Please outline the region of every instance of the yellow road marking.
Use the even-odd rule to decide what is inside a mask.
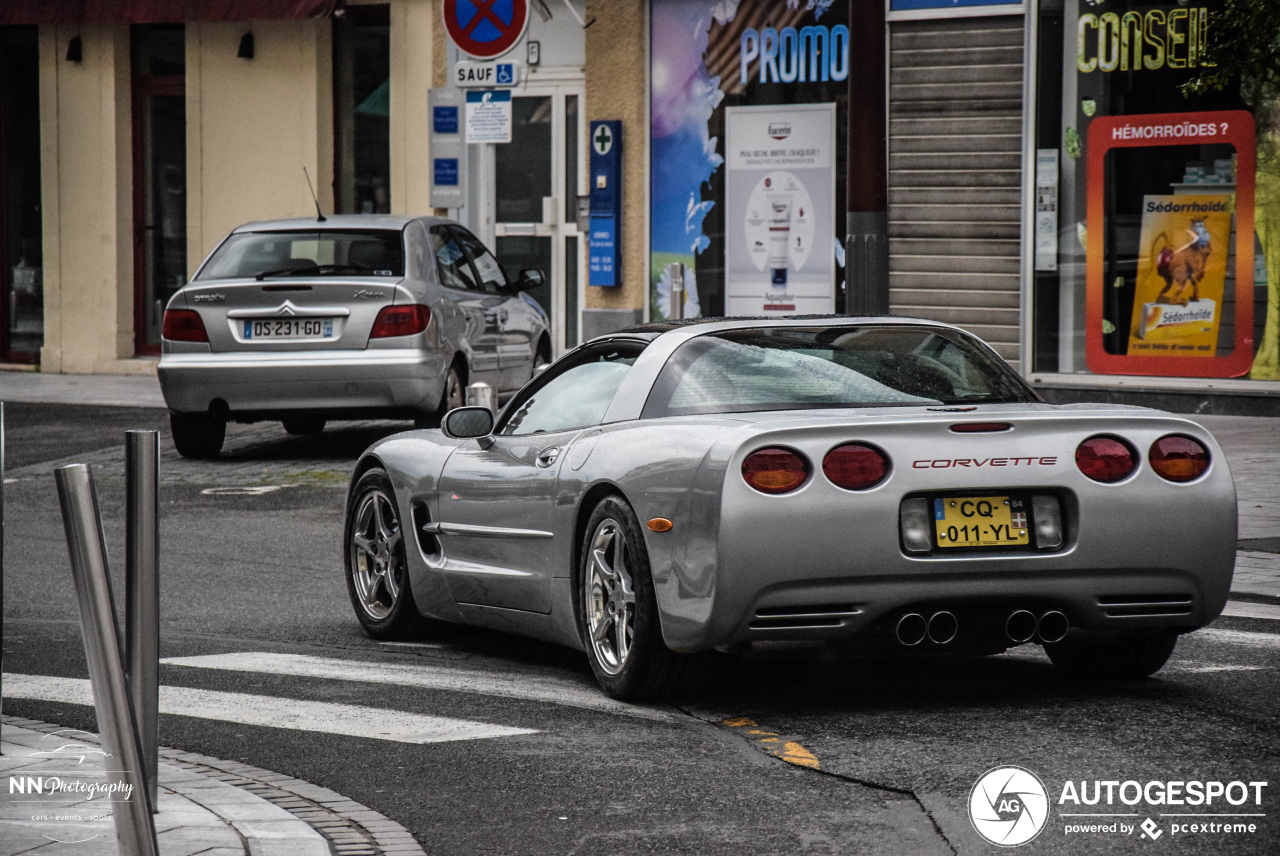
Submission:
[[[798,742],[784,739],[778,733],[762,729],[754,720],[744,717],[736,717],[723,720],[721,724],[744,735],[750,735],[749,739],[756,743],[766,753],[789,763],[812,769],[820,769],[818,758]]]

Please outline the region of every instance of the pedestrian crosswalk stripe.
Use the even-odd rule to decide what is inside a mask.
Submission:
[[[538,733],[534,730],[361,706],[161,685],[159,692],[159,712],[247,725],[306,731],[415,744],[507,737]],[[91,683],[86,679],[4,673],[3,684],[6,697],[81,705],[93,705]]]
[[[596,687],[577,683],[557,676],[530,674],[495,673],[423,664],[374,662],[268,652],[238,652],[225,654],[164,658],[161,663],[166,665],[389,685],[513,698],[599,711],[652,721],[675,722],[677,716],[667,709],[618,702],[602,694]]]

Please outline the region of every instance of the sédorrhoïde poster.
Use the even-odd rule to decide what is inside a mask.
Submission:
[[[1130,355],[1153,355],[1175,357],[1214,357],[1222,315],[1231,224],[1231,194],[1145,195],[1143,201],[1137,278],[1128,349]]]
[[[725,315],[752,315],[829,313],[834,311],[835,258],[831,242],[835,229],[835,107],[832,103],[726,108]]]

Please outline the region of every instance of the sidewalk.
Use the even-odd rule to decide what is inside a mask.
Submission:
[[[32,403],[82,404],[106,406],[165,408],[164,402],[157,379],[153,376],[125,376],[50,374],[34,372],[0,371],[0,402]]]
[[[381,815],[332,791],[295,779],[246,765],[162,748],[160,752],[158,809],[154,817],[161,856],[329,856],[334,853],[356,856],[423,856],[423,851],[404,828]],[[0,856],[55,856],[73,853],[77,856],[131,856],[119,852],[108,798],[84,799],[84,790],[50,793],[51,777],[69,785],[103,783],[104,758],[95,735],[38,722],[5,716],[0,734],[0,780],[10,784],[0,791]]]

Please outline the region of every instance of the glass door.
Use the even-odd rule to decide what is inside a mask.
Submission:
[[[531,85],[513,96],[512,143],[494,146],[492,182],[495,252],[512,280],[518,279],[520,269],[533,268],[543,271],[546,284],[528,293],[551,317],[553,347],[556,355],[578,343],[581,288],[585,258],[576,223],[576,196],[585,192],[586,168],[580,116],[584,93],[581,81],[551,85]]]
[[[43,340],[42,242],[40,141],[37,32],[35,27],[0,27],[0,362],[36,363]]]
[[[185,38],[183,26],[158,25],[133,27],[133,99],[135,352],[141,355],[159,354],[162,312],[169,298],[186,282],[187,268],[186,187]]]

